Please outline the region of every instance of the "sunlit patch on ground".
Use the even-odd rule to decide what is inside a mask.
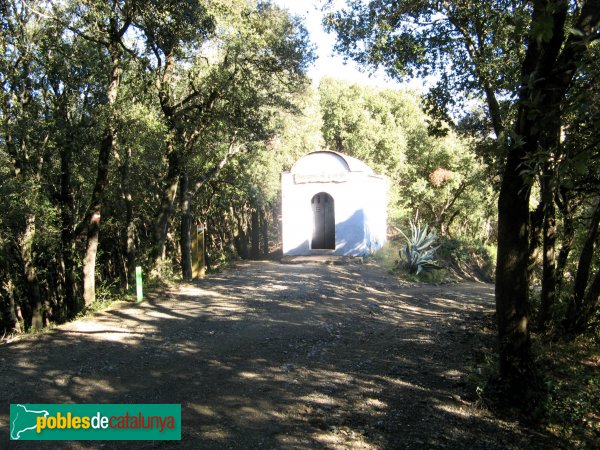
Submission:
[[[405,286],[371,264],[332,266],[313,263],[285,265],[269,262],[242,263],[230,271],[195,283],[148,293],[145,303],[110,308],[88,319],[57,327],[52,333],[18,340],[2,347],[0,373],[0,421],[6,422],[9,402],[50,403],[180,403],[182,407],[184,445],[194,448],[213,449],[283,448],[300,449],[470,448],[531,448],[531,437],[502,422],[465,400],[472,351],[480,334],[490,333],[479,321],[492,311],[492,286],[477,284],[442,286]],[[45,448],[89,448],[76,442],[48,443]],[[132,442],[130,449],[144,448],[145,444]],[[159,449],[169,445],[152,444]]]

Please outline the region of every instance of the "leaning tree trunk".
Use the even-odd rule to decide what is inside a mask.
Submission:
[[[168,164],[167,173],[165,177],[163,193],[161,200],[160,211],[155,224],[155,248],[154,253],[155,263],[155,267],[158,268],[162,265],[166,256],[165,252],[169,221],[171,217],[178,188],[180,172],[180,158],[174,140],[170,139],[168,142],[168,151],[167,158]]]
[[[84,303],[87,307],[95,301],[95,270],[100,228],[99,225],[104,193],[108,182],[109,159],[115,144],[115,136],[111,126],[102,143],[98,160],[97,176],[96,181],[92,195],[91,207],[88,213],[85,253],[83,263],[83,293]]]
[[[159,100],[165,121],[168,126],[168,133],[166,137],[166,144],[167,172],[164,179],[164,184],[159,213],[154,226],[154,269],[160,272],[166,257],[166,244],[170,219],[173,212],[181,171],[182,157],[178,143],[182,141],[182,137],[176,123],[171,87],[171,83],[175,68],[175,56],[172,49],[166,53],[162,74],[157,84]]]
[[[116,149],[117,141],[115,121],[116,117],[114,110],[120,84],[122,70],[118,43],[112,43],[109,47],[109,53],[111,57],[111,77],[107,93],[109,110],[110,112],[108,122],[99,152],[96,179],[92,194],[92,200],[87,215],[87,226],[85,254],[83,264],[84,302],[87,307],[95,301],[95,277],[96,259],[100,230],[99,223],[104,197],[104,193],[108,183],[108,176],[110,156]]]

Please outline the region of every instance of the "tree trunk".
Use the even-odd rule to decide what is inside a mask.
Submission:
[[[115,121],[116,117],[114,110],[120,84],[122,70],[120,56],[119,42],[114,42],[109,45],[108,49],[111,59],[111,75],[107,93],[109,109],[110,113],[104,139],[101,144],[98,157],[97,173],[92,195],[92,200],[87,215],[88,220],[87,224],[86,243],[83,272],[83,278],[84,290],[83,294],[85,306],[88,306],[95,301],[95,269],[100,227],[99,226],[100,215],[104,198],[104,192],[108,183],[108,177],[110,156],[116,149],[117,141]]]
[[[598,270],[595,275],[587,290],[587,292],[583,300],[582,310],[577,322],[576,329],[577,331],[581,332],[585,331],[586,327],[590,321],[597,313],[600,308],[600,270]]]
[[[130,184],[130,169],[132,153],[131,147],[128,146],[125,150],[123,156],[123,161],[119,168],[121,179],[120,187],[123,204],[125,211],[125,223],[122,232],[122,248],[125,254],[125,266],[124,270],[125,286],[126,290],[135,285],[136,246],[135,243],[135,230],[133,204],[133,197]]]
[[[181,215],[180,238],[181,263],[182,273],[182,277],[184,281],[192,281],[191,236],[192,217],[190,209],[190,199],[188,193],[189,188],[188,175],[185,170],[181,173],[180,180],[180,203]]]
[[[35,218],[34,214],[28,214],[26,218],[25,229],[21,242],[21,256],[23,260],[27,284],[27,288],[29,299],[29,304],[31,312],[31,330],[36,331],[41,330],[44,324],[43,317],[43,304],[36,266],[34,260],[33,245],[36,233]]]
[[[239,256],[243,259],[248,259],[248,240],[247,231],[245,225],[246,220],[245,219],[243,210],[239,213],[235,211],[232,206],[231,211],[231,216],[236,223],[237,221],[237,233],[234,237],[234,242],[235,248]]]
[[[528,234],[529,212],[529,186],[520,174],[520,165],[523,153],[517,148],[509,153],[502,182],[498,205],[498,248],[495,289],[499,344],[499,357],[500,375],[507,383],[507,387],[516,395],[528,385],[527,381],[531,370],[530,338],[528,324]]]
[[[86,249],[83,262],[83,282],[84,284],[83,295],[85,307],[91,305],[95,300],[95,271],[96,259],[99,236],[99,226],[93,217],[89,222],[86,238]]]
[[[160,211],[155,224],[155,266],[160,267],[166,257],[165,250],[169,221],[172,213],[179,182],[180,171],[181,172],[179,155],[176,148],[175,142],[171,139],[168,143],[168,153],[167,157],[168,163],[167,173],[165,179],[164,188],[161,203]]]
[[[548,131],[547,124],[555,124],[560,108],[586,46],[584,42],[597,32],[600,15],[600,2],[587,1],[582,7],[573,27],[581,33],[565,35],[565,24],[568,13],[568,2],[564,0],[553,4],[548,1],[533,2],[531,29],[527,39],[527,49],[522,66],[517,117],[513,133],[518,138],[507,141],[512,145],[508,153],[499,199],[498,248],[496,279],[496,300],[500,355],[500,376],[508,382],[508,389],[515,400],[522,399],[532,381],[531,377],[532,361],[528,325],[528,281],[527,274],[529,182],[530,162],[536,158],[541,132],[553,132],[553,125]],[[550,13],[551,34],[548,40],[538,40],[535,27],[547,20]],[[549,14],[549,5],[554,6]]]
[[[262,253],[265,257],[269,255],[269,234],[267,214],[265,209],[261,209],[261,223],[262,245]]]
[[[108,183],[108,173],[110,156],[116,144],[115,139],[116,139],[111,126],[101,146],[98,161],[97,175],[92,197],[91,207],[87,214],[88,220],[87,227],[85,252],[83,264],[83,295],[85,307],[95,302],[95,269],[100,227],[99,228],[100,215],[103,202],[104,192]]]
[[[231,140],[228,152],[219,162],[206,172],[206,174],[195,182],[193,186],[190,186],[188,174],[185,170],[181,172],[180,179],[181,183],[180,192],[180,207],[182,216],[181,221],[181,233],[180,248],[182,255],[182,275],[184,280],[192,280],[192,270],[190,232],[192,224],[192,218],[190,206],[191,202],[200,189],[211,179],[219,174],[230,158],[236,154],[239,150],[234,148],[235,140],[235,135]]]
[[[164,64],[160,78],[157,84],[160,105],[169,130],[166,139],[167,155],[167,171],[164,181],[164,185],[159,213],[155,223],[154,232],[154,267],[160,271],[166,257],[166,244],[170,219],[172,215],[178,187],[181,170],[181,156],[178,144],[182,137],[177,127],[174,117],[175,113],[171,89],[171,82],[175,67],[175,56],[171,47],[165,54]]]
[[[64,301],[66,317],[68,318],[72,317],[81,309],[81,305],[77,300],[75,293],[75,275],[76,265],[75,261],[74,230],[75,225],[74,208],[74,202],[72,184],[72,175],[73,137],[69,131],[65,131],[69,133],[60,149],[61,173],[61,196],[60,200],[61,214],[61,259],[64,276]],[[63,123],[66,129],[68,127],[66,113],[65,109]]]
[[[541,292],[540,307],[538,319],[538,326],[541,331],[545,331],[549,323],[552,319],[556,293],[556,268],[555,259],[556,225],[554,198],[552,184],[552,179],[555,175],[554,171],[550,168],[550,163],[546,163],[544,169],[541,194],[544,199],[543,240],[542,286]],[[558,126],[555,132],[559,132],[560,128]]]
[[[272,204],[271,215],[274,226],[274,229],[276,234],[274,239],[278,248],[281,248],[282,238],[282,228],[281,213],[282,209],[280,197],[277,201]]]
[[[560,299],[564,277],[564,271],[566,267],[569,255],[574,243],[574,232],[575,232],[573,216],[573,207],[570,200],[567,196],[565,190],[556,198],[558,199],[557,204],[562,214],[563,225],[562,240],[561,247],[558,254],[556,266],[556,297]]]
[[[544,198],[541,198],[539,203],[535,210],[531,212],[529,216],[530,220],[529,244],[528,257],[528,281],[531,286],[533,280],[533,275],[538,262],[539,257],[542,232],[544,215]]]
[[[129,178],[131,159],[131,150],[129,147],[126,153],[124,169],[123,192],[126,211],[126,222],[125,226],[126,232],[126,259],[127,265],[126,269],[127,273],[127,289],[131,286],[135,285],[136,250],[135,237],[135,230],[132,193]]]
[[[254,209],[251,214],[251,259],[256,260],[260,259],[260,235],[259,214],[258,210]]]
[[[13,280],[9,278],[6,285],[6,289],[9,301],[9,309],[8,313],[9,317],[10,325],[15,332],[19,334],[23,331],[22,328],[22,324],[19,315],[17,311],[17,307],[14,296],[14,285]]]
[[[594,254],[600,221],[600,199],[594,210],[586,238],[584,242],[580,256],[572,295],[568,307],[566,321],[566,330],[571,335],[577,335],[581,330],[583,305],[586,287],[588,283],[589,275]]]

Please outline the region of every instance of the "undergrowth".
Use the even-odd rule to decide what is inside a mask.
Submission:
[[[535,364],[538,379],[531,381],[538,386],[526,393],[527,400],[521,402],[521,408],[506,400],[506,394],[502,390],[502,385],[498,383],[496,351],[490,348],[480,349],[476,364],[472,369],[470,377],[471,384],[481,404],[494,411],[499,415],[522,421],[538,431],[557,440],[563,448],[585,449],[600,448],[600,354],[598,350],[599,336],[581,337],[574,341],[553,341],[535,334],[532,339],[534,354],[536,355]]]
[[[600,448],[600,353],[598,349],[599,339],[591,337],[582,337],[573,342],[544,342],[538,340],[537,345],[539,354],[538,365],[543,368],[546,375],[546,385],[548,389],[548,395],[545,402],[545,421],[544,425],[547,431],[567,442],[574,448]]]
[[[459,279],[465,279],[473,278],[481,281],[492,282],[494,277],[496,256],[496,247],[492,245],[488,245],[478,242],[473,242],[447,237],[443,237],[440,241],[440,247],[436,256],[444,262],[449,274]]]
[[[473,279],[483,281],[492,282],[495,268],[496,250],[494,246],[472,243],[446,237],[440,237],[440,247],[436,253],[436,261],[439,268],[422,271],[418,274],[411,273],[404,266],[401,251],[405,244],[401,239],[390,239],[373,257],[376,263],[391,273],[406,281],[438,284]]]
[[[76,315],[74,319],[77,319],[89,316],[106,309],[120,301],[127,302],[132,302],[136,300],[135,291],[135,285],[129,292],[125,293],[120,292],[116,282],[111,284],[105,283],[101,283],[96,286],[96,298],[94,302],[87,306],[80,312]]]

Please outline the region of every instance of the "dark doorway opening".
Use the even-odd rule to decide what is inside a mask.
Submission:
[[[311,203],[314,220],[314,230],[311,245],[311,249],[335,249],[335,217],[334,200],[332,196],[326,193],[322,192],[313,196]]]

